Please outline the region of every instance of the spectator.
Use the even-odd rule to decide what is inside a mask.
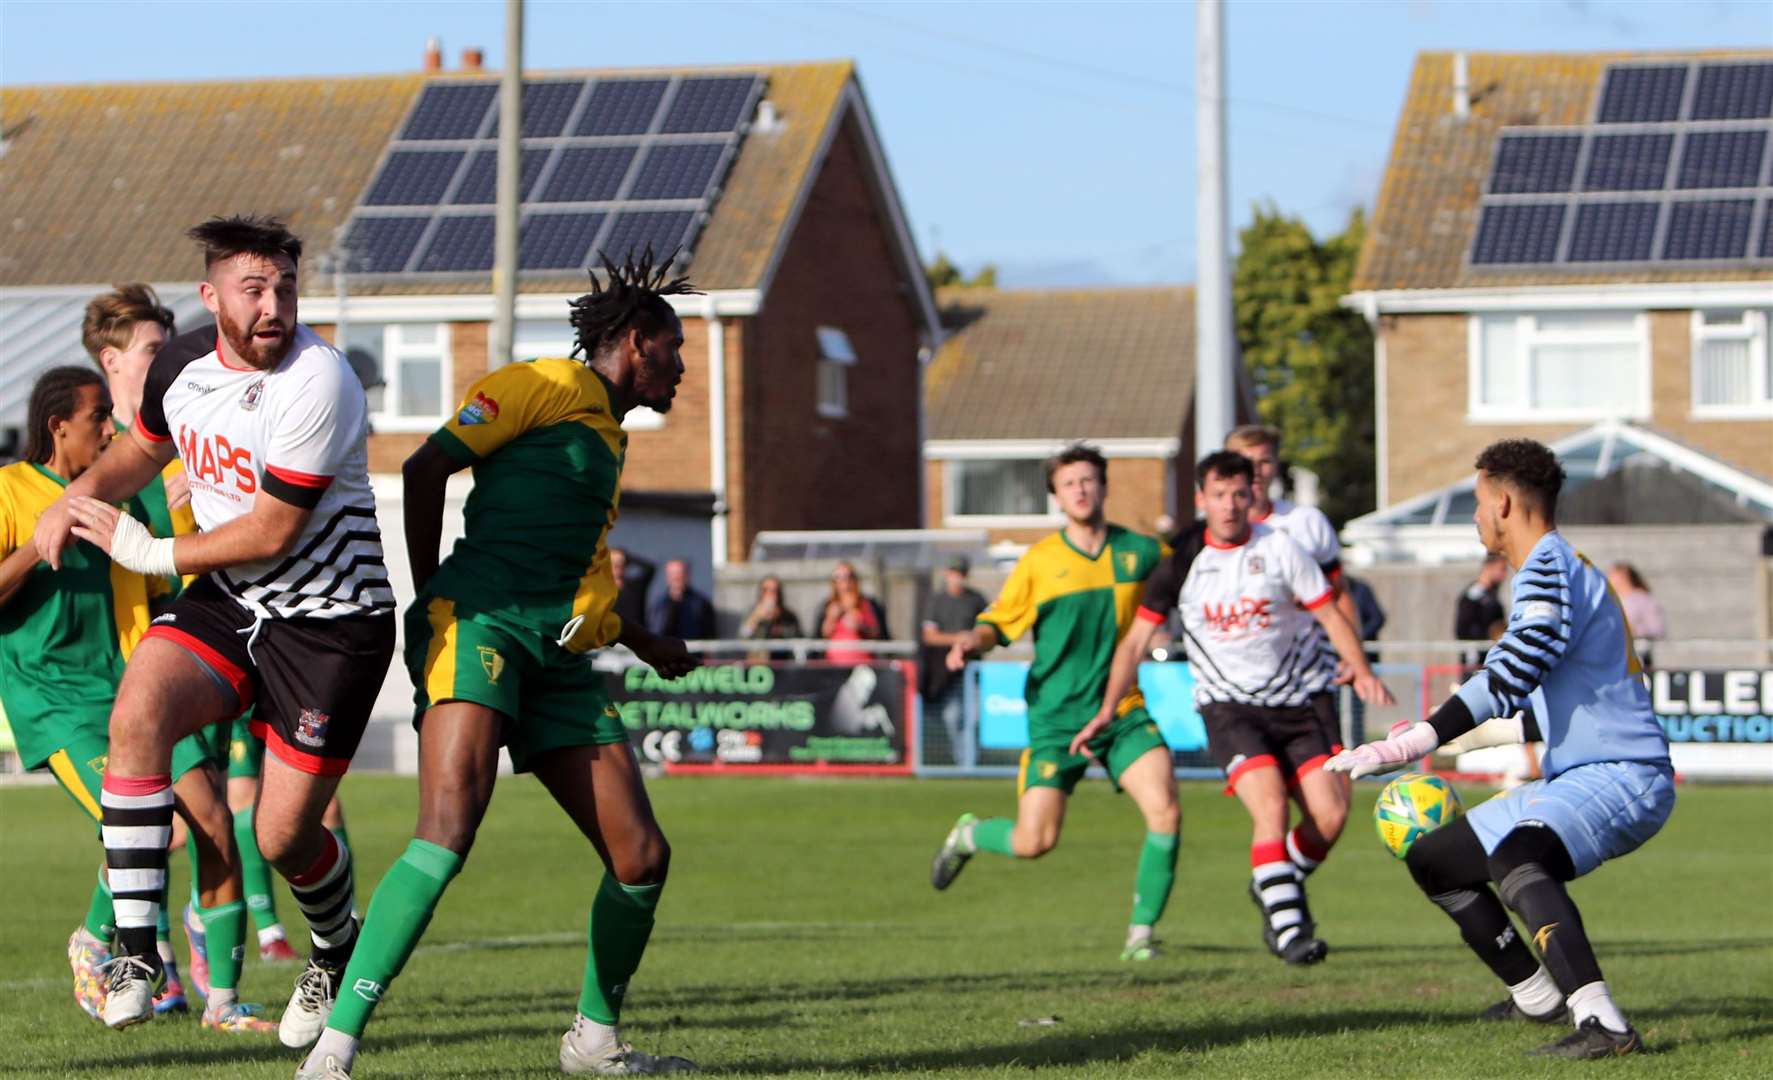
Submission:
[[[1629,631],[1637,642],[1659,641],[1664,639],[1666,632],[1663,609],[1633,564],[1619,560],[1608,568],[1608,582],[1620,599]],[[1640,646],[1643,665],[1647,668],[1651,666],[1651,652],[1647,646]]]
[[[1476,580],[1465,589],[1458,599],[1455,621],[1455,638],[1462,641],[1495,641],[1505,628],[1505,612],[1499,597],[1500,586],[1507,575],[1507,562],[1501,555],[1493,554],[1487,556]],[[1480,664],[1486,650],[1461,653],[1461,663],[1469,668]]]
[[[853,565],[847,562],[838,562],[832,573],[830,594],[821,615],[819,636],[833,642],[847,642],[884,639],[888,636],[885,615],[878,602],[860,591],[858,578]],[[827,649],[826,658],[837,663],[857,664],[870,662],[874,654],[865,651],[841,647]]]
[[[748,639],[773,640],[799,638],[804,635],[798,616],[784,605],[781,578],[770,574],[759,581],[756,603],[741,625],[741,636]],[[782,659],[790,655],[785,652],[776,651],[768,654],[768,659]]]
[[[654,633],[689,640],[707,640],[715,637],[715,621],[713,607],[708,599],[689,585],[689,565],[682,558],[674,558],[665,563],[665,590],[651,606],[646,626]]]
[[[1359,634],[1363,642],[1376,641],[1388,617],[1369,584],[1363,580],[1344,573],[1344,584],[1354,601],[1359,623]],[[1364,650],[1369,663],[1376,663],[1378,659],[1376,650]]]
[[[922,669],[925,716],[938,715],[947,732],[951,750],[957,764],[964,716],[964,693],[960,673],[948,670],[945,661],[946,652],[957,642],[970,637],[978,615],[989,605],[984,597],[966,584],[970,565],[966,556],[956,555],[949,559],[943,572],[943,588],[929,600],[920,639],[925,647]]]
[[[646,600],[656,569],[654,564],[643,557],[631,554],[621,547],[612,547],[610,551],[611,569],[618,591],[613,611],[625,622],[643,626],[647,625]]]

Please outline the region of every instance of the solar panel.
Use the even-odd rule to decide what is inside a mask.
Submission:
[[[707,193],[727,145],[721,142],[705,144],[665,144],[652,146],[627,197],[638,200],[701,198]]]
[[[695,214],[689,211],[628,211],[619,215],[601,246],[601,252],[614,262],[620,263],[650,247],[655,256],[662,259],[685,245]]]
[[[600,212],[580,213],[533,214],[524,219],[520,238],[519,267],[523,269],[576,269],[584,266],[590,256],[592,245],[607,215]]]
[[[584,87],[583,81],[524,82],[522,106],[522,133],[525,138],[551,137],[560,135]],[[498,126],[496,115],[493,130],[497,134]]]
[[[1583,136],[1578,134],[1545,136],[1505,135],[1500,139],[1489,189],[1491,194],[1515,194],[1570,191]]]
[[[691,78],[681,81],[661,130],[666,133],[726,133],[734,130],[743,118],[757,81],[756,77],[747,75],[741,77]]]
[[[1762,204],[1762,233],[1759,239],[1758,257],[1765,259],[1773,258],[1773,200],[1765,200]]]
[[[443,216],[416,268],[421,271],[485,271],[492,267],[495,223],[491,215]]]
[[[1471,259],[1474,264],[1516,264],[1549,263],[1555,259],[1565,208],[1562,202],[1550,203],[1519,203],[1487,206],[1483,208]]]
[[[1584,191],[1660,190],[1665,186],[1668,159],[1674,142],[1674,133],[1663,132],[1651,134],[1603,134],[1592,137],[1587,173],[1584,179]]]
[[[1651,256],[1656,226],[1661,206],[1661,202],[1585,202],[1579,205],[1567,259],[1571,262],[1611,262],[1648,260]]]
[[[372,273],[397,272],[403,269],[430,221],[427,216],[359,217],[353,222],[343,243],[349,254],[349,265],[352,270]]]
[[[426,86],[400,136],[405,140],[470,139],[477,135],[496,96],[497,84],[488,82],[457,83],[435,82]]]
[[[1676,202],[1672,204],[1669,226],[1662,257],[1671,260],[1708,259],[1742,259],[1747,252],[1753,205],[1752,199],[1710,200]]]
[[[1773,116],[1773,63],[1736,63],[1732,64],[1706,64],[1700,66],[1692,113],[1692,119],[1755,119]]]
[[[443,196],[464,156],[462,151],[420,151],[396,151],[389,154],[369,193],[363,201],[366,206],[423,206],[437,203]]]
[[[449,201],[456,205],[490,205],[496,201],[497,150],[476,150],[470,157],[464,178]],[[544,149],[524,149],[521,154],[519,187],[520,199],[527,196],[532,189],[551,151]]]
[[[584,202],[615,200],[630,165],[637,151],[637,146],[572,147],[561,152],[553,172],[536,202]]]
[[[669,82],[663,79],[617,79],[599,81],[594,85],[590,99],[574,130],[573,135],[586,136],[641,135],[651,130],[652,123]]]
[[[1680,189],[1753,187],[1758,185],[1768,134],[1765,130],[1689,132],[1685,142],[1677,183]]]
[[[1683,64],[1663,66],[1612,66],[1607,69],[1597,120],[1600,124],[1670,121],[1679,119],[1681,101],[1689,66]]]

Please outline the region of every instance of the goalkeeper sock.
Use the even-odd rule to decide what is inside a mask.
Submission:
[[[1137,867],[1131,923],[1136,926],[1152,926],[1160,919],[1167,905],[1175,878],[1175,870],[1179,846],[1179,833],[1165,833],[1148,832],[1142,845]]]
[[[578,1013],[597,1024],[614,1026],[618,1020],[627,986],[643,955],[654,924],[654,915],[663,883],[636,885],[621,884],[613,875],[606,872],[594,900],[588,925],[589,947]]]
[[[88,912],[84,924],[85,929],[95,939],[109,947],[115,932],[111,893],[106,880],[106,871],[101,866],[98,876],[98,880],[90,899]]]
[[[1517,1007],[1529,1016],[1542,1017],[1555,1013],[1565,1004],[1565,998],[1543,966],[1538,966],[1529,978],[1517,984],[1509,984],[1509,991]]]
[[[340,982],[341,991],[327,1023],[328,1032],[336,1031],[355,1039],[360,1038],[374,1008],[404,966],[430,920],[448,884],[461,869],[464,857],[438,845],[415,838],[381,881],[373,895],[355,949]],[[318,1065],[324,1061],[324,1054],[310,1059]]]
[[[234,812],[234,830],[241,868],[242,882],[246,904],[255,925],[261,932],[280,926],[276,911],[270,867],[258,849],[254,827],[254,807],[250,805]],[[261,945],[265,941],[261,934]]]
[[[1629,1024],[1610,996],[1609,989],[1604,981],[1597,980],[1576,989],[1569,996],[1569,1004],[1573,1021],[1578,1027],[1590,1017],[1597,1017],[1604,1028],[1621,1035],[1629,1029]]]
[[[989,852],[1009,857],[1015,857],[1012,842],[1012,836],[1014,829],[1014,821],[1006,818],[987,818],[974,822],[970,829],[971,846],[975,852]]]

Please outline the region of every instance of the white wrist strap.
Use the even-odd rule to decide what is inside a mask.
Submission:
[[[114,562],[130,570],[147,575],[176,576],[178,572],[174,563],[174,538],[155,538],[142,523],[126,513],[120,513],[112,537],[111,557]]]

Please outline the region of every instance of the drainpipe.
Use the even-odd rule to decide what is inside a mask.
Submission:
[[[728,519],[726,439],[727,431],[727,407],[724,326],[712,297],[708,297],[705,304],[704,316],[709,342],[708,354],[709,390],[710,486],[715,497],[711,527],[712,564],[716,569],[728,564]]]

